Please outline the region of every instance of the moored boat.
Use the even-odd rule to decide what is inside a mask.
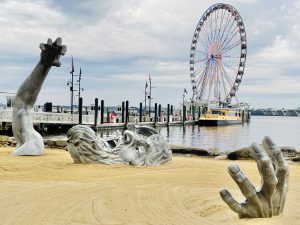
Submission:
[[[199,125],[208,126],[230,125],[233,124],[241,124],[242,122],[242,117],[241,113],[238,109],[224,108],[220,108],[216,109],[208,109],[205,113],[201,114],[200,118],[199,119]]]

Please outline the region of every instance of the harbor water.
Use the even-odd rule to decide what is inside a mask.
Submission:
[[[213,127],[209,127],[193,125],[180,126],[160,127],[158,128],[160,132],[171,144],[175,144],[189,146],[206,149],[212,148],[216,148],[222,151],[227,151],[236,150],[248,146],[253,142],[261,142],[264,136],[271,136],[278,146],[291,146],[295,148],[299,151],[300,149],[300,117],[282,117],[278,116],[274,117],[270,116],[253,116],[250,122],[242,125],[234,125]],[[105,137],[115,134],[116,130],[106,130],[98,132],[100,136]]]

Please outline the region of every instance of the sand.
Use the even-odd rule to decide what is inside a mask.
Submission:
[[[227,172],[228,161],[196,157],[175,156],[172,163],[154,168],[145,168],[122,165],[107,166],[103,165],[84,165],[74,164],[67,151],[59,150],[46,150],[46,155],[31,157],[14,157],[10,155],[12,148],[0,148],[0,225],[42,225],[46,224],[53,225],[66,224],[75,225],[96,224],[111,225],[129,224],[133,225],[152,224],[156,225],[163,224],[189,224],[257,224],[300,224],[300,164],[291,163],[290,188],[285,209],[282,215],[266,219],[238,219],[237,215],[230,210],[221,199],[218,192],[221,188],[226,187],[231,190],[234,196],[239,200],[244,199],[236,185],[231,179]],[[256,166],[253,161],[235,161],[240,165],[251,180],[258,186],[260,179]]]

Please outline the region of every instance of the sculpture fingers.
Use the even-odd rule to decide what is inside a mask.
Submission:
[[[67,46],[63,45],[62,44],[60,55],[65,55],[65,54],[67,50]]]
[[[52,39],[50,38],[48,38],[47,43],[48,45],[52,45]]]
[[[289,173],[289,166],[282,153],[280,148],[276,146],[276,145],[271,138],[267,136],[268,137],[265,137],[263,141],[263,145],[265,149],[268,153],[273,161],[276,168],[275,167],[275,171],[278,181],[277,188],[283,189],[288,179]]]
[[[48,66],[53,66],[60,67],[61,63],[59,60],[60,56],[65,54],[67,50],[67,47],[63,45],[62,44],[62,40],[59,36],[53,43],[51,38],[48,39],[46,44],[40,44],[40,46],[39,46],[42,51],[41,56],[42,62]]]
[[[244,174],[237,164],[230,164],[228,167],[228,171],[231,176],[236,183],[239,187],[244,196],[251,201],[257,201],[259,200],[257,195],[256,193],[256,189]]]
[[[45,51],[46,49],[45,44],[43,43],[41,43],[40,46],[39,46],[42,51]]]
[[[266,197],[267,195],[271,198],[272,195],[278,182],[272,163],[270,159],[257,143],[253,143],[251,146],[252,151],[251,153],[257,164],[259,172],[262,178],[262,193],[264,193]]]
[[[61,65],[61,61],[60,63],[59,58],[57,58],[53,61],[52,65],[58,67],[62,66]]]
[[[54,42],[54,44],[58,46],[62,46],[62,41],[61,37],[58,37]]]
[[[269,155],[274,164],[275,164],[276,168],[280,167],[284,167],[286,166],[285,163],[286,162],[281,152],[281,149],[278,147],[276,145],[270,137],[266,136],[263,140],[263,142],[262,143],[265,150]]]
[[[232,196],[230,192],[226,189],[223,189],[219,192],[221,197],[226,204],[235,212],[239,214],[242,214],[244,210],[241,204],[236,201]]]
[[[61,51],[57,54],[64,55],[65,55],[66,51],[67,51],[67,47],[64,45],[62,45],[62,39],[59,37],[58,37],[53,44],[53,46],[57,46],[60,50]]]

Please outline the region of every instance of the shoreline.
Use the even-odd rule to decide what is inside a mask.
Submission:
[[[171,144],[170,142],[170,147],[174,155],[197,156],[214,158],[221,159],[227,159],[231,160],[246,159],[244,160],[253,159],[250,153],[251,149],[250,146],[240,148],[240,149],[229,151],[221,151],[216,148],[212,148],[206,149],[180,145],[176,144]],[[66,139],[49,139],[43,138],[45,146],[45,148],[54,149],[58,149],[67,150],[67,144]],[[300,152],[294,148],[290,146],[280,146],[281,149],[286,159],[294,161],[300,161]],[[4,135],[0,135],[0,147],[15,147],[16,143],[13,137],[6,136]]]

